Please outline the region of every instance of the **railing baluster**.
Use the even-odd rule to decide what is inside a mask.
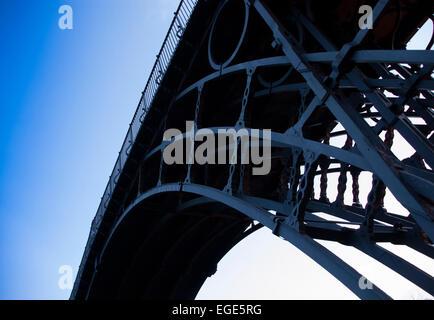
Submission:
[[[336,199],[336,203],[341,206],[345,205],[344,204],[344,196],[346,188],[347,180],[347,175],[348,165],[345,163],[341,163],[341,169],[339,178],[338,183],[338,194]],[[353,142],[352,138],[348,135],[347,134],[347,139],[343,148],[341,149],[346,150],[347,150],[351,149]]]

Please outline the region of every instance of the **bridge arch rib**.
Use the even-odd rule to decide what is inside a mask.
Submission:
[[[259,225],[252,226],[251,220],[224,206],[204,206],[199,209],[176,211],[176,208],[161,208],[161,211],[149,211],[150,203],[169,197],[173,200],[179,197],[180,186],[176,184],[158,187],[140,196],[123,214],[109,236],[96,262],[96,269],[87,294],[87,299],[100,299],[110,297],[124,298],[171,299],[193,299],[207,277],[215,273],[218,261],[237,243],[243,238],[259,227]]]
[[[245,237],[245,233],[250,234],[248,227],[254,220],[273,230],[275,234],[287,240],[316,261],[362,299],[384,299],[389,297],[375,286],[373,290],[362,290],[359,286],[360,274],[332,253],[306,235],[300,234],[280,223],[279,217],[246,201],[233,196],[223,191],[202,185],[188,184],[166,184],[148,191],[137,198],[124,212],[106,242],[97,263],[95,283],[107,283],[106,287],[98,286],[100,291],[94,292],[91,283],[88,298],[103,298],[106,293],[110,298],[118,288],[115,296],[122,298],[128,297],[189,299],[194,298],[205,280],[215,272],[218,261],[236,244]],[[163,214],[154,225],[151,232],[147,234],[138,251],[133,257],[127,257],[126,253],[121,254],[120,251],[126,251],[131,242],[133,230],[143,235],[144,231],[136,228],[140,225],[133,215],[148,215],[143,210],[146,201],[161,194],[175,193],[177,197],[182,188],[183,192],[205,197],[243,214],[250,219],[244,219],[236,214],[232,217],[228,215],[222,219],[233,220],[216,228],[216,222],[208,223],[215,216],[204,213],[199,218],[189,222],[179,223],[185,215],[181,212]],[[121,278],[115,274],[120,270],[111,270],[112,263],[121,257],[125,261],[132,261],[131,266],[122,266],[130,271],[121,271],[125,278],[120,285],[112,280]],[[176,237],[170,237],[173,230],[177,230]],[[162,261],[158,262],[160,254],[168,253],[162,257]],[[131,291],[133,282],[139,287]],[[122,285],[129,289],[123,294]],[[149,271],[154,264],[154,271],[157,275]],[[128,236],[123,241],[119,235]],[[170,268],[166,271],[164,260]],[[119,260],[115,267],[121,268]],[[166,247],[161,248],[164,239]],[[208,259],[201,259],[201,255],[208,257]],[[172,231],[170,227],[172,223],[175,227]],[[180,270],[189,270],[190,272],[180,272]],[[179,291],[178,285],[185,289]],[[189,264],[188,269],[182,264]],[[188,283],[192,288],[186,289]],[[128,234],[121,229],[129,230]],[[205,235],[205,239],[197,239]],[[137,291],[145,288],[145,292]],[[135,225],[134,229],[130,226]]]

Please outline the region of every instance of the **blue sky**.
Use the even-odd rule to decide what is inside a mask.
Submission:
[[[59,277],[58,268],[62,265],[71,265],[75,273],[82,256],[91,221],[95,213],[141,93],[179,1],[105,0],[53,0],[47,1],[1,0],[0,5],[0,32],[3,43],[1,51],[0,98],[0,299],[68,298],[70,292],[58,290],[57,282]],[[73,30],[59,30],[58,25],[58,9],[64,3],[73,7]]]
[[[178,4],[178,0],[149,1],[145,0],[1,0],[0,5],[0,33],[3,42],[0,55],[0,299],[67,299],[71,291],[58,289],[59,266],[72,265],[75,277],[87,239],[89,229],[143,88]],[[286,242],[272,236],[268,230],[263,230],[244,241],[224,258],[215,277],[209,280],[199,294],[199,298],[321,298],[355,298],[350,292],[314,263],[301,254]],[[74,15],[73,30],[59,30],[58,25],[58,8],[66,3],[72,6]],[[299,288],[290,295],[289,286]],[[433,265],[426,262],[428,270]]]

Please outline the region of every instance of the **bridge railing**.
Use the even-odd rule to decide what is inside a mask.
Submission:
[[[192,13],[198,1],[199,0],[182,0],[174,14],[173,19],[153,67],[141,97],[132,121],[129,128],[113,170],[97,211],[96,218],[98,222],[103,215],[111,198],[119,177],[127,160],[131,148],[135,141],[137,135],[150,107],[162,79],[171,61],[173,55],[183,35]]]

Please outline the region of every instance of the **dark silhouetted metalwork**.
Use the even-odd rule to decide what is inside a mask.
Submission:
[[[364,1],[347,1],[187,0],[181,2],[142,96],[95,218],[71,298],[78,299],[121,298],[157,299],[194,298],[207,277],[215,273],[218,261],[239,241],[263,226],[287,240],[318,263],[362,299],[389,299],[388,295],[375,285],[370,291],[359,286],[360,274],[315,239],[329,240],[354,247],[385,265],[429,293],[434,295],[434,278],[408,261],[377,245],[382,242],[405,245],[434,259],[434,178],[433,127],[434,83],[433,76],[434,52],[429,50],[406,50],[407,43],[433,13],[433,4],[426,1],[374,1],[372,30],[358,28],[358,8]],[[210,128],[215,132],[220,128],[272,129],[272,170],[267,176],[251,175],[252,166],[243,164],[165,165],[161,154],[168,142],[161,142],[165,128],[183,129],[186,120],[194,120],[196,128]],[[361,197],[361,178],[367,174],[373,179],[366,200]],[[386,195],[393,195],[408,212],[394,212],[396,208],[386,206]],[[398,135],[412,155],[404,159],[394,147]],[[334,218],[326,220],[316,213],[325,213]]]

